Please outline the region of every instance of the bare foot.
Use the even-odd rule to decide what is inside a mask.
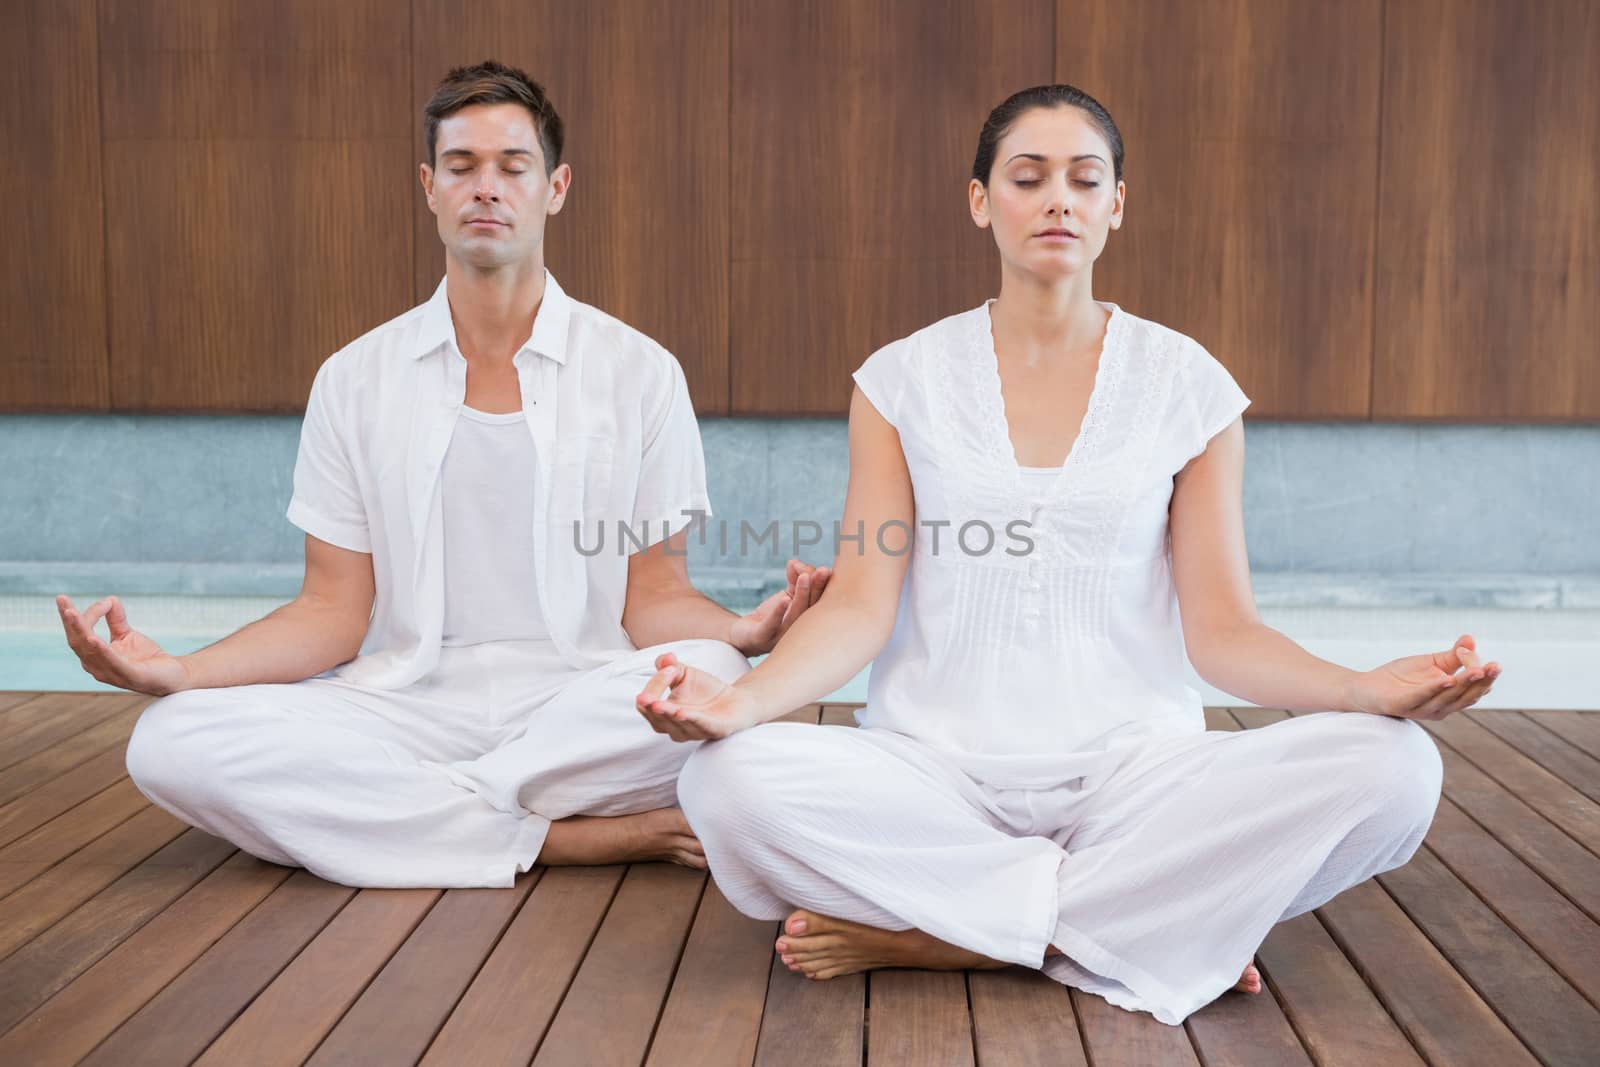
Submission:
[[[1245,968],[1238,983],[1233,988],[1234,990],[1251,994],[1259,993],[1263,987],[1262,979],[1259,971],[1253,963]]]
[[[552,823],[537,862],[548,866],[599,865],[633,862],[666,861],[702,871],[707,867],[703,849],[679,808],[662,808],[629,815],[610,817],[575,816]]]
[[[873,969],[895,967],[940,970],[998,969],[1005,964],[943,942],[919,930],[887,931],[798,909],[785,921],[784,930],[775,945],[786,967],[811,979],[826,979]]]

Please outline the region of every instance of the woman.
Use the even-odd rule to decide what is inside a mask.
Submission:
[[[850,417],[851,474],[843,530],[846,536],[824,595],[760,667],[727,686],[666,656],[637,704],[654,728],[681,740],[714,739],[687,762],[678,797],[725,895],[749,916],[789,919],[776,945],[788,966],[818,979],[881,966],[959,968],[1018,963],[1172,1025],[1231,988],[1259,990],[1252,954],[1272,926],[1408,859],[1421,842],[1437,804],[1441,773],[1437,749],[1413,718],[1439,718],[1475,704],[1500,673],[1464,636],[1447,652],[1405,658],[1362,674],[1319,660],[1259,621],[1250,588],[1241,514],[1244,397],[1226,371],[1191,339],[1092,298],[1092,265],[1125,211],[1121,134],[1100,104],[1069,85],[1022,91],[995,108],[981,134],[968,196],[974,222],[992,231],[1003,263],[999,298],[880,349],[856,373]],[[1184,683],[1185,651],[1202,678],[1254,704],[1323,712],[1240,733],[1206,732],[1199,698]],[[764,723],[845,683],[880,649],[859,730]]]

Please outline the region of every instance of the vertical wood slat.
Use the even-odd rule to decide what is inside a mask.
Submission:
[[[668,864],[632,864],[532,1063],[541,1067],[554,1065],[637,1064],[643,1062],[705,885],[706,875]]]
[[[545,1035],[581,963],[625,873],[624,866],[588,868],[558,868],[545,873],[420,1062],[428,1067],[453,1067],[458,1064],[528,1063]]]
[[[872,971],[868,976],[871,1024],[868,1030],[867,1063],[900,1063],[926,1065],[930,1067],[971,1067],[975,1062],[973,1037],[964,972],[889,969]]]
[[[330,353],[411,305],[410,235],[407,229],[411,126],[405,75],[410,66],[409,7],[373,0],[334,4],[287,0],[250,4],[176,0],[165,4],[105,3],[100,20],[106,170],[117,179],[107,183],[106,219],[111,349],[111,407],[120,411],[296,411],[302,408],[315,370]]]
[[[7,340],[0,354],[0,411],[105,411],[109,405],[100,97],[97,56],[100,47],[93,0],[16,0],[0,10],[0,66],[5,79],[0,98],[0,119],[14,163],[0,172],[0,272],[0,324]]]
[[[6,957],[175,839],[186,827],[160,808],[146,807],[126,821],[99,836],[0,900],[0,960]]]
[[[1586,0],[1410,0],[1385,7],[1382,140],[1382,189],[1378,208],[1377,315],[1373,414],[1379,418],[1592,419],[1600,416],[1600,303],[1593,296],[1600,288],[1600,95],[1593,91],[1593,71],[1600,67],[1600,8]]]
[[[277,889],[94,1049],[81,1067],[161,1067],[176,1063],[191,1063],[251,1003],[353,897],[357,891],[323,881],[303,870],[291,874]]]
[[[243,853],[237,853],[169,906],[160,906],[158,913],[43,1006],[0,1038],[0,1063],[75,1063],[180,973],[290,875],[289,869],[266,864]]]
[[[788,969],[777,955],[773,954],[769,971],[766,1000],[756,1052],[755,1067],[855,1067],[863,1062],[866,1015],[866,975],[860,973],[823,981],[810,980]]]
[[[1600,803],[1600,761],[1543,726],[1535,719],[1514,711],[1467,712],[1468,718],[1496,735],[1534,762],[1595,803]]]
[[[946,315],[975,306],[998,286],[998,264],[990,239],[969,220],[965,191],[978,130],[991,106],[1019,86],[1049,81],[1053,62],[1050,0],[1011,0],[979,7],[950,0],[916,4],[865,4],[836,0],[800,5],[764,0],[734,6],[732,17],[732,341],[732,410],[735,415],[844,413],[852,387],[849,374],[876,348]]]
[[[308,1060],[309,1066],[361,1062],[416,1063],[440,1030],[489,953],[537,881],[537,873],[521,876],[511,889],[453,889],[446,892]]]
[[[1379,876],[1379,881],[1412,920],[1542,1063],[1579,1065],[1591,1062],[1595,1049],[1600,1047],[1600,1011],[1587,1001],[1499,917],[1426,848],[1404,866]]]
[[[413,889],[369,889],[359,892],[295,959],[209,1047],[195,1063],[223,1067],[270,1065],[301,1065],[321,1042],[439,900],[441,891]]]
[[[547,223],[546,263],[568,293],[648,334],[674,354],[684,368],[696,412],[705,416],[728,411],[728,60],[729,0],[692,0],[666,5],[640,0],[610,0],[581,4],[495,0],[463,7],[438,0],[416,0],[412,157],[423,160],[420,113],[441,78],[452,68],[492,57],[523,69],[544,85],[566,128],[566,160],[573,169],[573,185],[561,213]],[[445,261],[435,219],[416,185],[410,186],[416,255],[414,293],[418,302],[431,294],[443,274]]]
[[[1068,989],[1040,972],[1014,967],[1000,970],[969,972],[968,991],[977,1061],[980,1065],[1000,1063],[1017,1067],[1089,1067]]]
[[[1097,1067],[1140,1067],[1157,1063],[1172,1067],[1202,1067],[1186,1029],[1162,1024],[1146,1013],[1128,1011],[1115,1007],[1099,996],[1084,993],[1074,988],[1070,994],[1090,1062]]]
[[[1364,418],[1369,415],[1373,314],[1372,268],[1377,185],[1381,1],[1370,0],[1334,5],[1283,4],[1276,0],[1228,0],[1200,5],[1167,0],[1058,0],[1055,77],[1085,89],[1109,110],[1126,141],[1128,197],[1123,227],[1112,234],[1094,272],[1096,295],[1197,338],[1230,370],[1253,401],[1252,417]]]
[[[713,1064],[746,1067],[753,1063],[766,997],[766,981],[778,926],[772,921],[749,919],[735,910],[713,881],[707,885],[646,1061],[646,1067],[677,1067],[694,1064]]]

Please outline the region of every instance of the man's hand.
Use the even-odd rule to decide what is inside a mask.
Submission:
[[[657,672],[636,698],[636,708],[656,732],[666,734],[676,741],[714,740],[761,723],[760,709],[746,692],[724,682],[709,673],[681,664],[673,653],[665,653],[656,659]]]
[[[814,567],[792,558],[787,565],[787,589],[769,597],[751,613],[735,621],[730,628],[729,643],[747,656],[767,654],[801,615],[819,600],[831,575],[829,567]]]
[[[56,601],[68,642],[86,672],[101,682],[132,691],[161,696],[191,687],[187,670],[178,659],[167,654],[153,641],[130,627],[120,600],[113,596],[98,601],[80,615],[68,597],[61,595]],[[106,619],[111,639],[108,643],[95,632],[95,626],[102,616]]]
[[[1356,675],[1351,685],[1350,705],[1359,711],[1402,718],[1437,720],[1470,707],[1488,693],[1502,672],[1498,662],[1483,663],[1477,655],[1474,638],[1464,634],[1449,651],[1401,658],[1373,670]]]

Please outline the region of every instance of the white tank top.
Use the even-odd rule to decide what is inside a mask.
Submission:
[[[1249,403],[1226,370],[1192,339],[1106,304],[1108,325],[1094,386],[1075,442],[1060,468],[1022,468],[1008,437],[988,304],[934,324],[877,352],[854,375],[864,395],[897,430],[911,476],[918,523],[946,522],[952,532],[972,523],[971,551],[958,539],[917,536],[910,555],[893,634],[873,665],[862,725],[908,735],[954,759],[984,781],[1061,782],[1081,771],[1095,751],[1146,732],[1198,732],[1205,728],[1199,696],[1186,685],[1184,647],[1168,546],[1167,514],[1176,474]]]
[[[534,496],[537,486],[536,448],[522,412],[491,414],[463,406],[442,465],[441,481],[444,545],[444,614],[442,644],[467,645],[498,641],[547,639],[549,634],[538,603],[534,559]]]

